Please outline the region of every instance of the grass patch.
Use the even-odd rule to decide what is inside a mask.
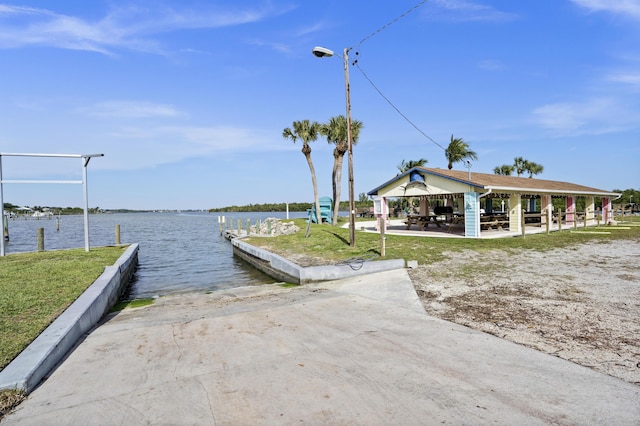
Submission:
[[[420,264],[431,263],[443,260],[452,253],[470,250],[480,252],[494,250],[534,250],[543,252],[557,248],[568,247],[588,242],[599,242],[606,243],[621,239],[640,239],[640,227],[633,227],[609,234],[572,233],[568,230],[547,234],[541,234],[495,239],[473,239],[422,237],[386,234],[386,259],[401,258],[405,260],[417,260]],[[380,235],[375,233],[356,232],[356,247],[349,246],[349,230],[328,225],[311,224],[309,238],[304,238],[307,224],[305,219],[292,219],[301,230],[297,233],[273,238],[255,237],[244,239],[249,243],[286,257],[291,254],[322,258],[336,263],[355,258],[380,260]],[[607,228],[615,230],[615,225]],[[344,223],[343,217],[340,223]]]
[[[115,312],[130,308],[132,309],[146,306],[150,305],[154,303],[154,298],[145,298],[141,299],[137,299],[122,301],[118,302],[109,312]]]
[[[298,287],[299,285],[300,284],[292,283],[284,283],[279,285],[281,286],[279,287],[287,288]]]
[[[0,343],[0,370],[14,358],[69,306],[103,273],[105,266],[113,265],[127,247],[92,248],[90,252],[79,249],[44,252],[11,254],[0,258]]]
[[[0,392],[0,420],[7,414],[15,407],[21,403],[26,397],[25,393],[21,391],[15,390],[4,390]]]

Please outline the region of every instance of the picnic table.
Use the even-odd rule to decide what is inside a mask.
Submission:
[[[423,216],[417,215],[408,215],[405,223],[407,224],[407,230],[409,230],[413,224],[417,224],[419,228],[423,229],[427,228],[430,222],[434,222],[439,229],[441,226],[441,222],[436,215]]]
[[[495,226],[499,230],[503,230],[503,228],[510,224],[506,214],[498,214],[496,215],[490,214],[488,215],[484,215],[480,217],[480,221],[481,229],[488,230]]]

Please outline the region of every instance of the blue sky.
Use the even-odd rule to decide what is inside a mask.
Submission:
[[[545,166],[538,178],[567,181],[607,190],[640,188],[640,0],[428,0],[413,10],[420,0],[385,2],[336,1],[217,1],[209,0],[26,1],[0,4],[0,153],[105,153],[88,165],[90,207],[146,209],[195,209],[270,202],[311,202],[313,198],[310,174],[300,146],[282,138],[282,130],[296,120],[308,119],[322,122],[345,112],[344,75],[340,57],[316,59],[310,50],[319,44],[340,53],[347,46],[358,65],[350,67],[352,115],[365,124],[354,150],[355,194],[366,192],[394,176],[401,161],[427,158],[429,167],[447,168],[443,150],[452,135],[463,138],[479,156],[470,170],[488,173],[520,156]],[[82,194],[79,185],[5,184],[4,201],[22,205],[82,206]],[[80,160],[3,158],[3,179],[80,179]],[[311,145],[321,196],[331,194],[332,147],[321,138]],[[407,117],[419,131],[390,106],[373,85]],[[343,199],[347,199],[347,171],[344,167]]]

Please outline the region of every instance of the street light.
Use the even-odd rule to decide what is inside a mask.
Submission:
[[[350,92],[348,53],[351,48],[344,48],[343,57],[346,100],[347,139],[348,137],[348,170],[349,192],[349,218],[350,240],[350,246],[355,247],[355,216],[354,193],[353,158],[352,123],[351,113]],[[313,55],[319,58],[334,56],[334,51],[324,47],[317,46],[312,49]]]

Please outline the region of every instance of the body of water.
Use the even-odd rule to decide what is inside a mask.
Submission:
[[[219,214],[195,213],[134,213],[89,215],[90,247],[113,245],[115,241],[115,227],[120,224],[121,234],[121,243],[139,243],[139,266],[131,291],[131,297],[149,297],[179,292],[208,291],[250,285],[273,283],[273,279],[233,256],[231,244],[220,235],[218,221]],[[9,221],[10,240],[4,244],[6,253],[37,251],[37,228],[44,228],[45,240],[45,250],[84,248],[84,224],[82,215],[74,216],[60,216],[59,221],[59,230],[56,230],[56,216],[49,219],[18,218]],[[286,218],[285,212],[245,213],[221,214],[237,226],[237,219],[242,219],[244,228],[248,219],[254,224],[269,217]],[[290,213],[289,217],[307,217],[305,212]]]

